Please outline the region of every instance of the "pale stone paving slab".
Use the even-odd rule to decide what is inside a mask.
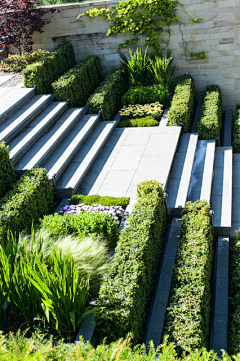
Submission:
[[[2,85],[14,77],[14,75],[2,75],[4,76],[0,76],[0,85]]]

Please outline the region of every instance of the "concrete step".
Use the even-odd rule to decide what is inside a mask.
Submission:
[[[232,221],[232,167],[233,158],[232,147],[230,146],[228,147],[217,147],[215,151],[214,170],[213,175],[211,201],[211,206],[214,212],[213,220],[214,230],[215,235],[228,236],[230,232]]]
[[[48,176],[50,179],[53,178],[57,181],[68,166],[76,154],[80,149],[83,145],[85,141],[90,135],[93,130],[99,121],[99,115],[84,115],[77,127],[75,127],[59,148],[52,155],[51,159],[44,163],[44,167],[48,170]]]
[[[7,82],[14,77],[14,75],[3,75],[5,76],[0,76],[0,85],[5,85],[3,84]]]
[[[14,166],[19,160],[32,146],[49,128],[61,115],[67,108],[67,102],[54,102],[48,106],[38,117],[37,116],[28,128],[27,128],[25,132],[22,132],[19,137],[14,138],[12,142],[10,142],[10,159],[12,159]]]
[[[2,87],[0,90],[0,123],[1,123],[12,115],[17,110],[28,101],[35,95],[35,89],[33,88],[25,88],[5,87],[7,88]]]
[[[190,181],[195,154],[198,139],[198,135],[193,133],[184,133],[181,137],[179,146],[175,156],[173,164],[167,185],[167,189],[166,191],[168,195],[167,200],[167,204],[168,214],[173,217],[180,217],[183,208],[184,208],[187,198]]]
[[[37,116],[48,106],[53,99],[53,94],[48,94],[46,95],[36,95],[18,110],[2,124],[0,124],[0,141],[4,140],[7,144],[26,126]]]
[[[231,110],[226,110],[224,113],[223,130],[223,146],[231,146],[232,144],[232,123],[233,115]]]
[[[233,194],[232,201],[232,224],[230,233],[230,237],[236,237],[236,231],[238,231],[240,227],[240,206],[239,208],[240,202],[240,154],[233,154],[233,177],[232,190]]]
[[[20,169],[24,170],[31,169],[38,166],[42,166],[49,156],[56,150],[59,145],[69,133],[76,124],[80,119],[83,113],[83,108],[71,108],[66,111],[60,118],[50,131],[35,143],[25,156],[22,157],[20,161],[16,164],[15,169]]]
[[[213,172],[214,161],[215,147],[215,140],[198,140],[192,172],[187,201],[194,202],[198,200],[205,200],[210,203],[211,192]]]
[[[100,122],[92,134],[84,145],[76,155],[73,160],[59,180],[57,181],[56,185],[59,197],[69,197],[75,193],[81,183],[97,157],[107,141],[112,132],[115,127],[115,121],[105,122]]]

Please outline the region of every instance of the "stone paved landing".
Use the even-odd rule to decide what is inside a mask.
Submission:
[[[165,187],[170,171],[178,143],[181,131],[181,127],[154,127],[150,128],[115,128],[109,140],[88,174],[81,185],[77,192],[85,195],[92,194],[98,194],[102,196],[117,196],[136,197],[136,185],[142,181],[146,180],[155,179]]]

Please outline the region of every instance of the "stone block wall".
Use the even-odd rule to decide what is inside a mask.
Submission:
[[[222,90],[224,108],[234,110],[236,103],[240,102],[240,0],[182,0],[183,5],[179,8],[178,13],[182,22],[171,25],[170,47],[173,51],[174,60],[177,74],[189,73],[195,78],[198,94],[204,93],[207,84],[219,84]],[[107,37],[106,34],[109,24],[99,18],[90,21],[85,16],[77,20],[77,16],[92,7],[111,7],[119,1],[113,0],[56,5],[51,7],[62,9],[60,14],[53,14],[52,22],[43,28],[43,34],[34,34],[34,49],[41,48],[52,51],[59,43],[71,42],[74,47],[77,61],[79,61],[87,55],[96,54],[100,56],[105,75],[111,68],[120,66],[120,59],[117,52],[117,45],[132,37],[128,34],[118,36],[112,35]],[[185,42],[191,41],[188,46],[188,50],[193,52],[208,51],[207,58],[202,59],[192,58],[187,54],[183,54],[183,38]],[[202,22],[193,24],[190,23],[189,18],[202,18]],[[142,37],[141,42],[145,42]]]

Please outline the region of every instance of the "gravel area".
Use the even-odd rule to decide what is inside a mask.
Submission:
[[[13,75],[15,76],[0,86],[1,87],[13,87],[17,85],[18,84],[23,82],[23,77],[21,72],[6,72],[0,71],[0,76]]]

